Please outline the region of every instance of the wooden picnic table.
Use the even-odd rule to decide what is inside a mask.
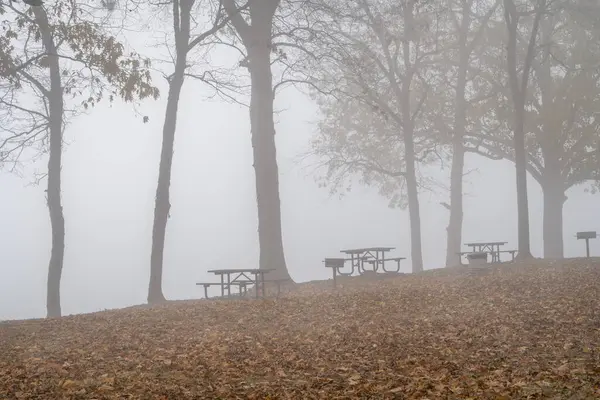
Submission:
[[[356,267],[358,271],[362,275],[365,271],[364,265],[366,261],[373,266],[373,271],[376,273],[380,265],[385,271],[384,261],[390,261],[385,259],[385,254],[390,251],[396,249],[393,247],[365,247],[367,248],[362,248],[341,250],[341,253],[351,256],[350,258],[352,269],[351,275]],[[393,260],[397,262],[397,259]]]
[[[405,259],[404,257],[385,258],[385,254],[395,248],[392,247],[370,247],[364,248],[341,250],[342,253],[350,256],[350,258],[325,258],[324,262],[326,268],[331,268],[333,276],[333,285],[336,286],[337,276],[352,276],[356,268],[361,275],[366,272],[364,265],[366,263],[372,265],[372,271],[376,273],[380,265],[384,273],[399,273],[401,261]],[[396,263],[396,270],[387,270],[385,266],[386,261],[392,261]],[[342,272],[346,261],[351,261],[351,270],[348,272]]]
[[[227,297],[231,297],[231,285],[236,286],[240,288],[240,294],[247,289],[246,285],[255,285],[255,295],[258,299],[260,291],[264,296],[265,290],[265,274],[274,271],[274,269],[262,269],[250,268],[248,269],[223,269],[209,270],[208,272],[220,276],[221,296],[225,298],[225,291],[227,291]]]
[[[474,242],[470,243],[465,243],[466,246],[471,247],[473,253],[490,253],[492,256],[492,262],[500,262],[500,254],[501,252],[500,247],[506,245],[508,242]]]

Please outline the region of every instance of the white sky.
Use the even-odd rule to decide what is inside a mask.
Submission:
[[[63,169],[63,202],[66,224],[66,248],[62,287],[62,305],[64,314],[87,312],[145,303],[148,282],[152,223],[166,90],[165,97],[144,106],[144,112],[151,117],[150,123],[144,125],[128,106],[118,104],[112,107],[102,105],[87,116],[81,116],[68,127],[67,138],[71,143],[65,150]],[[257,216],[248,111],[240,106],[225,103],[202,101],[203,88],[195,82],[187,82],[181,99],[171,191],[172,208],[167,233],[164,267],[164,292],[168,299],[199,298],[203,291],[194,282],[213,279],[205,272],[212,268],[258,267]],[[308,168],[296,163],[298,155],[305,150],[314,131],[316,107],[296,89],[288,88],[277,97],[276,106],[283,111],[277,115],[277,138],[285,254],[291,275],[297,281],[329,278],[331,273],[322,266],[322,258],[338,255],[341,248],[372,246],[396,246],[396,255],[410,257],[408,211],[387,208],[387,199],[380,198],[374,188],[357,188],[341,200],[316,186]],[[31,177],[21,178],[2,172],[0,181],[0,320],[45,316],[46,279],[50,248],[50,224],[42,186],[30,186]],[[463,241],[503,240],[516,249],[516,204],[513,163],[486,160],[476,156],[468,156],[466,170],[478,169],[466,178],[465,215]],[[438,204],[449,196],[441,192],[421,195],[424,261],[426,269],[444,266],[448,211]],[[595,198],[579,188],[571,191],[564,210],[565,256],[584,255],[584,243],[575,241],[574,232],[584,230],[600,230],[600,215]],[[542,202],[538,184],[529,179],[532,247],[535,257],[542,254]],[[592,252],[600,255],[600,243],[592,242]],[[403,271],[410,272],[410,259],[405,261]],[[45,161],[34,167],[44,170]]]

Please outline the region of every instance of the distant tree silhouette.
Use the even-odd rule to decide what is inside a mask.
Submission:
[[[597,68],[600,58],[600,31],[596,21],[590,19],[591,10],[586,10],[585,15],[576,11],[572,2],[554,2],[548,5],[544,17],[540,22],[538,45],[532,65],[524,117],[524,129],[526,140],[527,171],[541,186],[543,194],[543,232],[544,256],[550,258],[563,258],[563,205],[567,198],[564,192],[576,185],[597,182],[600,178],[600,158],[597,150],[600,146],[600,121],[595,117],[600,101],[600,75]],[[468,152],[476,145],[478,154],[515,161],[514,144],[512,140],[512,117],[510,89],[502,72],[506,70],[505,60],[499,57],[486,57],[485,68],[489,76],[498,76],[487,90],[497,92],[497,99],[491,100],[486,117],[493,129],[482,129],[478,132],[469,132],[467,142]],[[504,52],[505,40],[496,40],[496,44],[489,42],[485,46]],[[522,18],[524,27],[531,26],[533,14]],[[526,46],[521,44],[519,50]]]
[[[514,111],[514,120],[512,128],[515,153],[516,179],[518,214],[518,259],[526,259],[531,257],[529,215],[527,185],[527,166],[524,125],[525,121],[525,105],[527,96],[529,79],[532,65],[535,57],[537,38],[539,31],[540,21],[546,9],[546,0],[536,0],[534,15],[522,68],[518,65],[518,48],[519,22],[525,11],[519,10],[513,0],[503,0],[505,21],[508,33],[507,53],[507,70]]]
[[[364,183],[377,185],[394,205],[408,206],[410,222],[411,256],[414,272],[422,271],[423,267],[419,189],[429,177],[418,176],[418,164],[429,163],[436,157],[436,150],[440,141],[431,133],[432,127],[425,115],[431,102],[436,102],[436,87],[440,78],[432,66],[442,50],[439,41],[444,32],[430,29],[431,26],[443,25],[444,12],[438,4],[419,0],[379,2],[359,0],[350,2],[338,1],[315,1],[311,15],[314,22],[315,44],[310,50],[318,55],[313,65],[311,82],[319,88],[316,94],[323,116],[319,134],[313,144],[314,154],[325,160],[328,168],[324,184],[335,184],[339,178],[349,173],[358,175]]]

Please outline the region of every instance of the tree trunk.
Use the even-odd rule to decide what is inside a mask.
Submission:
[[[447,229],[447,244],[446,267],[455,266],[461,264],[460,256],[462,237],[463,211],[463,176],[465,155],[461,134],[460,139],[453,140],[453,147],[451,173],[451,177],[450,200],[451,198],[449,223]]]
[[[276,156],[275,131],[273,116],[273,102],[274,98],[271,66],[272,28],[274,15],[280,2],[279,0],[268,0],[250,3],[251,26],[240,16],[234,0],[223,0],[223,5],[234,27],[241,38],[247,51],[251,81],[250,118],[256,185],[258,216],[258,230],[260,253],[259,268],[264,269],[274,269],[273,273],[269,274],[269,279],[289,279],[283,248],[277,160]]]
[[[411,240],[411,248],[412,272],[423,272],[422,246],[420,218],[420,208],[418,196],[418,184],[416,174],[416,163],[414,139],[413,124],[410,108],[410,90],[411,76],[404,77],[402,91],[403,95],[402,110],[404,125],[403,137],[405,152],[406,183],[409,213]]]
[[[49,106],[50,129],[48,173],[47,200],[51,224],[52,240],[51,255],[49,263],[47,286],[47,317],[61,317],[60,286],[63,268],[65,239],[65,225],[61,199],[62,130],[63,126],[63,93],[57,49],[53,40],[46,12],[43,7],[35,6],[32,9],[39,27],[44,47],[48,55],[48,63],[50,78],[50,90],[47,94]]]
[[[516,181],[518,216],[518,259],[524,259],[531,258],[528,202],[527,183],[527,165],[524,124],[525,113],[524,109],[527,96],[528,79],[535,54],[535,46],[541,18],[545,7],[545,0],[539,0],[534,18],[524,63],[520,83],[517,74],[517,36],[519,20],[519,14],[513,0],[504,0],[504,14],[508,32],[507,55],[507,69],[514,108],[514,124],[513,128],[515,155]]]
[[[550,179],[542,186],[544,207],[543,220],[543,232],[544,254],[545,258],[559,259],[564,257],[563,232],[563,206],[566,199],[562,185],[554,179]]]
[[[418,196],[418,186],[416,176],[415,167],[414,144],[412,140],[405,140],[406,157],[406,179],[409,213],[411,237],[411,248],[412,272],[419,272],[423,271],[422,244],[421,239],[420,208]]]
[[[411,239],[411,250],[412,268],[413,272],[423,272],[422,246],[420,218],[420,208],[418,196],[418,183],[416,175],[416,159],[414,139],[414,123],[411,108],[411,83],[415,72],[415,68],[411,60],[411,48],[410,44],[413,36],[414,28],[414,0],[409,0],[404,5],[404,38],[402,42],[403,48],[403,58],[404,66],[407,71],[402,78],[402,83],[401,92],[397,93],[398,100],[400,104],[403,123],[403,139],[405,154],[405,174],[409,212]]]
[[[152,240],[150,278],[147,301],[152,304],[165,301],[162,289],[163,260],[166,229],[170,208],[170,185],[175,136],[178,104],[183,82],[183,73],[185,69],[185,62],[178,63],[175,73],[170,84],[163,131],[163,138],[157,188],[156,193],[154,218]]]
[[[527,185],[527,163],[525,147],[524,120],[524,99],[521,99],[515,111],[515,122],[514,135],[515,157],[516,180],[518,229],[518,250],[517,259],[523,259],[531,258],[529,215]]]
[[[147,300],[149,304],[164,303],[165,299],[162,289],[162,283],[164,248],[167,222],[169,217],[170,206],[170,185],[176,128],[178,109],[178,105],[183,84],[186,67],[188,47],[190,35],[190,11],[193,1],[183,0],[180,7],[178,1],[174,1],[173,5],[174,19],[174,25],[176,36],[177,59],[175,65],[175,70],[169,82],[169,90],[163,128],[163,137],[158,179],[155,202],[155,208],[152,239],[150,278]]]
[[[460,252],[461,250],[463,215],[463,177],[465,158],[465,152],[463,142],[466,120],[467,103],[465,97],[466,80],[470,54],[471,50],[467,47],[467,37],[470,27],[471,3],[464,2],[459,37],[459,64],[457,74],[457,86],[455,96],[454,130],[452,140],[452,164],[451,168],[450,211],[449,223],[447,229],[447,245],[446,266],[450,267],[461,264]]]
[[[248,49],[251,80],[251,98],[250,111],[251,129],[256,185],[258,212],[258,228],[260,252],[260,259],[259,264],[261,269],[275,269],[268,278],[279,279],[286,279],[290,278],[287,268],[283,248],[277,160],[276,156],[275,131],[273,116],[273,100],[272,77],[270,62],[270,39],[265,43],[258,43]]]

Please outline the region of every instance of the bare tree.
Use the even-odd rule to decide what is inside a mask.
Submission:
[[[543,221],[544,255],[550,258],[563,258],[563,224],[562,215],[563,205],[567,198],[564,193],[573,186],[599,179],[598,156],[599,128],[596,113],[600,96],[598,66],[600,62],[600,47],[588,38],[597,36],[600,31],[586,23],[585,19],[573,12],[568,3],[549,3],[544,18],[540,21],[539,54],[532,62],[530,85],[525,105],[524,126],[526,149],[527,171],[540,185],[543,191],[544,210]],[[506,104],[510,102],[510,88],[505,87],[503,78],[496,78],[507,66],[497,57],[491,56],[486,61],[486,73],[492,82],[488,89],[499,94],[487,107],[491,113],[485,117],[489,121],[480,130],[487,133],[469,132],[467,140],[467,150],[493,158],[504,158],[515,162],[514,144],[511,135],[512,123],[507,122],[514,114]],[[503,42],[487,45],[500,48]],[[528,43],[519,43],[524,48]]]
[[[455,77],[451,85],[454,89],[455,97],[451,146],[452,150],[451,180],[450,191],[450,214],[447,232],[446,266],[454,266],[460,263],[460,253],[462,237],[463,209],[463,180],[465,157],[464,141],[470,97],[478,95],[477,93],[469,95],[466,91],[467,84],[471,79],[468,71],[474,69],[472,56],[477,47],[481,45],[481,38],[486,32],[487,24],[499,5],[499,1],[487,4],[483,2],[476,5],[473,0],[462,0],[457,2],[450,1],[452,21],[456,38],[456,44],[449,47],[458,51],[449,51],[450,54],[458,53],[454,60],[451,55],[447,65],[453,65],[457,63]],[[458,8],[455,12],[455,3],[458,3]]]
[[[49,152],[47,198],[52,230],[52,244],[47,283],[47,316],[52,317],[61,316],[60,285],[63,267],[65,238],[65,226],[61,198],[61,165],[63,129],[65,125],[66,105],[64,94],[71,94],[76,98],[84,97],[80,107],[87,109],[99,101],[108,92],[111,100],[117,95],[128,101],[138,98],[158,97],[158,90],[150,85],[150,77],[143,60],[125,56],[123,48],[112,36],[104,34],[98,25],[79,18],[76,3],[65,2],[48,9],[41,5],[35,5],[26,10],[19,9],[17,4],[0,4],[1,9],[11,11],[4,22],[13,22],[0,45],[0,52],[3,56],[0,78],[7,90],[2,98],[2,103],[17,126],[14,131],[8,130],[9,136],[2,141],[3,155],[12,157],[11,162],[18,162],[19,150],[39,141],[38,136],[47,136]],[[23,106],[15,102],[18,91],[27,89],[39,99],[38,108]],[[29,127],[22,126],[18,113],[25,114],[34,125]],[[109,89],[105,82],[111,82],[113,89]],[[24,49],[20,54],[18,48]]]
[[[370,139],[394,144],[388,151],[398,150],[394,157],[399,161],[379,170],[378,174],[383,178],[383,182],[392,178],[398,182],[397,186],[405,190],[410,219],[412,270],[416,272],[423,270],[420,221],[418,164],[436,153],[436,139],[432,133],[433,125],[429,119],[424,117],[424,111],[431,102],[436,102],[434,88],[443,79],[433,66],[442,51],[440,39],[448,25],[441,21],[444,17],[444,11],[430,2],[410,0],[399,2],[372,2],[365,0],[349,2],[315,2],[325,21],[322,25],[320,38],[315,45],[314,53],[320,53],[314,66],[315,82],[321,92],[333,92],[334,98],[329,102],[340,102],[341,108],[362,110],[357,114],[347,116],[352,119],[367,115],[369,109],[380,116],[365,118],[364,122],[377,120],[379,124],[388,125],[377,135],[373,135],[373,128],[365,125],[357,131],[364,135],[362,143],[368,147]],[[373,169],[366,174],[377,172],[376,163],[361,163],[354,165]],[[358,159],[368,157],[375,161],[375,154],[362,153]],[[383,156],[384,163],[390,161],[389,157]],[[385,169],[392,174],[379,174]]]
[[[331,193],[338,193],[342,195],[351,190],[357,179],[359,184],[378,188],[379,194],[389,200],[389,206],[404,209],[408,206],[406,192],[404,145],[403,136],[398,134],[400,128],[386,112],[374,110],[373,106],[353,97],[344,95],[340,92],[332,96],[328,95],[316,96],[323,116],[319,122],[317,134],[312,138],[310,150],[304,159],[313,159],[319,185],[330,189]],[[434,136],[418,137],[415,144],[416,159],[419,165],[427,166],[439,161]],[[436,182],[417,168],[417,176],[420,190],[433,190]]]
[[[167,222],[169,217],[170,205],[170,185],[179,98],[188,67],[188,53],[228,24],[230,18],[221,13],[221,6],[217,7],[213,26],[209,29],[197,34],[193,34],[191,28],[191,14],[196,0],[172,0],[173,31],[175,47],[174,71],[168,78],[169,89],[163,127],[163,138],[157,188],[152,239],[150,278],[148,293],[148,303],[157,303],[165,300],[162,289],[163,256]],[[232,15],[237,15],[240,10],[235,10]]]
[[[507,69],[514,110],[514,120],[513,127],[515,158],[518,214],[518,259],[531,258],[529,216],[527,185],[527,164],[524,127],[525,119],[525,105],[531,68],[536,52],[536,43],[541,19],[546,10],[546,0],[537,0],[533,14],[533,20],[520,78],[517,57],[517,44],[521,17],[531,13],[519,9],[513,0],[504,0],[504,15],[508,33],[507,53]]]
[[[286,279],[290,277],[286,264],[283,247],[281,221],[281,210],[279,190],[279,179],[275,140],[275,129],[273,115],[273,77],[271,67],[271,60],[274,16],[281,1],[275,0],[253,1],[249,3],[247,14],[241,14],[235,0],[223,0],[224,7],[247,52],[247,59],[242,63],[249,69],[251,84],[250,116],[258,211],[258,228],[260,252],[259,268],[276,270],[270,275],[277,279]]]
[[[48,65],[50,80],[50,89],[47,95],[48,102],[49,132],[50,136],[48,169],[47,200],[52,229],[52,247],[48,273],[47,308],[48,317],[61,316],[60,291],[60,285],[64,256],[64,246],[65,228],[61,197],[62,136],[64,104],[63,99],[63,93],[58,54],[50,28],[46,12],[41,6],[33,6],[32,8],[45,50],[48,56]]]

